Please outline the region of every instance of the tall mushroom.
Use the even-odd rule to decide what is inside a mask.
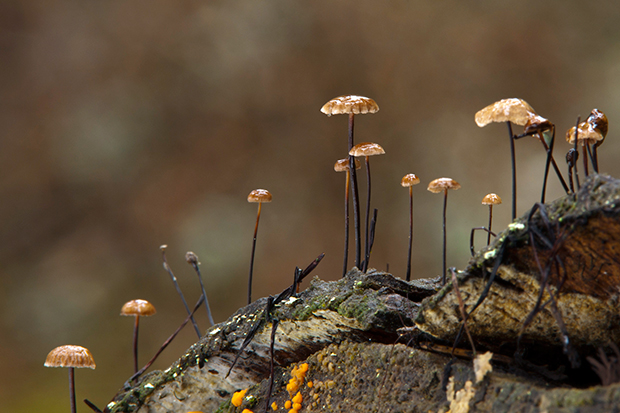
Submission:
[[[369,157],[371,156],[385,154],[385,152],[381,146],[375,143],[369,142],[357,144],[349,151],[349,155],[357,157],[364,156],[367,173],[367,204],[366,208],[365,239],[365,256],[363,272],[367,272],[370,253],[369,226],[370,222],[369,216],[371,193],[371,178],[369,162]]]
[[[135,318],[133,337],[133,346],[134,368],[134,373],[138,372],[138,341],[139,319],[142,316],[150,316],[156,314],[156,309],[151,303],[146,300],[139,299],[135,299],[125,303],[122,308],[120,315],[125,316],[134,316]]]
[[[482,200],[482,205],[487,205],[489,208],[489,219],[488,230],[487,247],[490,243],[491,234],[492,228],[492,210],[494,205],[502,204],[502,199],[497,194],[493,193],[488,193]]]
[[[349,231],[349,192],[350,184],[349,159],[345,158],[337,161],[334,166],[334,170],[337,172],[346,172],[345,189],[345,237],[344,252],[343,273],[343,277],[344,277],[348,268],[348,253]],[[355,169],[360,169],[361,165],[357,159],[355,159]]]
[[[409,233],[408,254],[406,276],[406,281],[410,281],[411,277],[411,258],[412,250],[413,228],[413,197],[412,190],[413,186],[419,184],[420,180],[415,174],[406,174],[401,180],[401,186],[409,188]]]
[[[47,356],[44,365],[46,367],[65,367],[69,368],[70,399],[71,407],[71,412],[76,413],[75,385],[74,374],[74,368],[88,368],[95,369],[96,365],[92,355],[88,349],[80,346],[72,345],[65,345],[54,348]]]
[[[329,116],[340,114],[347,114],[349,118],[348,151],[352,149],[354,145],[354,116],[360,114],[375,113],[379,111],[379,107],[373,99],[366,97],[354,95],[343,95],[330,100],[321,108],[321,112]],[[361,249],[361,240],[359,210],[359,194],[355,169],[353,165],[354,164],[353,157],[349,156],[350,173],[351,185],[353,193],[354,215],[354,220],[356,239],[356,255],[355,264],[358,269],[360,265]]]
[[[599,131],[603,138],[599,141],[594,144],[593,149],[593,166],[597,174],[599,171],[598,166],[598,162],[597,149],[604,141],[608,131],[608,120],[605,114],[601,111],[595,108],[591,112],[589,116],[586,120],[587,123],[591,125],[594,129]]]
[[[248,305],[251,301],[252,278],[253,272],[253,264],[254,260],[256,243],[257,233],[261,211],[262,203],[268,203],[272,201],[272,197],[271,193],[267,190],[263,189],[255,189],[248,195],[247,200],[250,203],[258,203],[258,209],[257,216],[254,233],[249,274],[248,285]]]
[[[427,190],[434,193],[444,193],[443,220],[443,264],[442,281],[442,285],[445,285],[446,281],[447,268],[446,267],[446,217],[447,201],[448,189],[457,190],[461,188],[459,183],[450,178],[439,178],[430,182],[428,186]]]

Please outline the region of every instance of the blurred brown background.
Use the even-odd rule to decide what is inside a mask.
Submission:
[[[92,350],[98,369],[76,372],[78,411],[89,411],[80,401],[86,397],[103,408],[131,373],[131,320],[118,316],[122,303],[134,298],[149,299],[159,312],[141,323],[141,365],[184,318],[184,310],[162,265],[158,245],[169,243],[169,260],[190,303],[200,296],[198,280],[182,256],[190,249],[200,257],[216,322],[222,321],[245,303],[247,275],[256,207],[245,202],[252,188],[269,188],[275,201],[263,207],[256,258],[254,298],[280,292],[290,283],[295,266],[305,266],[322,251],[327,255],[314,274],[331,281],[341,276],[344,175],[333,172],[333,163],[346,155],[347,117],[326,117],[318,111],[327,100],[342,94],[362,94],[376,99],[381,112],[356,118],[356,142],[373,141],[383,145],[387,155],[372,159],[373,206],[379,209],[377,240],[370,265],[404,277],[407,242],[407,190],[399,186],[402,175],[413,171],[423,180],[415,191],[414,276],[435,276],[441,272],[441,196],[425,191],[429,180],[448,175],[461,183],[462,190],[450,193],[448,205],[448,265],[464,268],[468,259],[469,229],[486,223],[487,209],[479,204],[486,192],[498,192],[505,200],[496,210],[495,228],[505,227],[510,217],[509,148],[504,124],[478,129],[473,120],[476,111],[500,98],[521,97],[558,126],[557,160],[565,172],[563,133],[595,106],[609,115],[610,136],[600,153],[601,171],[618,176],[620,145],[615,139],[620,110],[620,8],[616,2],[550,1],[386,1],[160,1],[53,2],[4,0],[0,5],[0,274],[0,395],[4,412],[67,412],[68,407],[67,371],[42,367],[47,352],[61,344],[80,344]],[[544,160],[542,146],[530,137],[518,142],[519,216],[540,198]],[[153,367],[165,368],[195,341],[195,332],[188,326]],[[548,200],[563,195],[557,179],[551,175]],[[196,317],[203,331],[209,326],[202,309]]]

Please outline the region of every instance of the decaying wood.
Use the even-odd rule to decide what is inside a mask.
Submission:
[[[459,288],[468,317],[469,330],[478,350],[493,350],[493,371],[476,384],[466,340],[455,350],[456,360],[450,355],[453,342],[462,325],[462,314],[451,284],[441,288],[436,280],[417,280],[407,283],[388,274],[370,270],[366,275],[354,268],[340,281],[325,282],[315,278],[307,290],[277,306],[272,315],[279,320],[275,345],[275,373],[272,400],[281,411],[294,396],[287,389],[293,368],[307,362],[309,368],[298,390],[303,411],[447,412],[451,411],[536,412],[574,412],[607,411],[620,404],[620,384],[582,388],[596,383],[596,377],[585,361],[579,370],[572,369],[564,350],[568,343],[582,361],[610,341],[620,343],[620,320],[618,298],[620,283],[620,181],[599,175],[591,177],[577,193],[537,208],[514,222],[489,246],[474,257],[465,271],[458,273]],[[241,412],[244,408],[264,412],[268,385],[271,324],[263,314],[267,298],[263,298],[240,310],[227,321],[213,327],[169,369],[150,373],[122,389],[105,410],[113,412]],[[247,332],[257,323],[261,323],[257,335],[243,353],[228,378],[224,378]],[[495,267],[498,271],[486,297],[472,313]],[[231,405],[232,393],[249,388],[240,406]],[[517,350],[517,338],[522,332],[521,347]]]

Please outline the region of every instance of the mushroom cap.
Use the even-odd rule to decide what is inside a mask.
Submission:
[[[401,186],[406,187],[410,187],[414,185],[419,184],[420,181],[418,177],[414,174],[407,174],[402,178],[401,182]]]
[[[270,192],[268,190],[264,189],[256,189],[252,191],[251,192],[247,197],[247,201],[251,203],[268,203],[272,201],[272,196]]]
[[[532,107],[524,100],[516,98],[511,98],[498,101],[482,109],[476,113],[475,118],[476,123],[479,127],[483,127],[493,122],[504,122],[509,121],[518,125],[524,126],[532,116],[536,116],[536,113]]]
[[[598,130],[605,139],[608,131],[608,120],[605,114],[601,111],[595,108],[591,112],[589,116],[585,121],[590,124],[593,128]]]
[[[120,315],[127,316],[150,316],[156,314],[156,309],[151,303],[146,300],[139,299],[135,299],[125,303],[122,308]]]
[[[339,114],[358,114],[375,113],[379,111],[379,108],[376,102],[372,99],[367,97],[354,95],[343,95],[330,100],[321,108],[321,112],[329,116]]]
[[[334,170],[337,172],[344,172],[348,170],[349,170],[349,160],[350,159],[346,158],[345,159],[341,159],[337,161],[334,165]],[[356,159],[354,159],[354,163],[355,167],[356,170],[361,168],[361,166],[360,162]]]
[[[385,153],[384,149],[379,145],[375,143],[369,142],[365,142],[354,146],[349,152],[348,154],[356,157],[367,156],[380,155]]]
[[[483,198],[481,203],[484,205],[495,205],[503,203],[501,197],[494,193],[489,193]]]
[[[529,118],[526,123],[524,127],[524,132],[528,134],[539,133],[553,129],[554,125],[547,119],[535,114]]]
[[[95,369],[96,365],[92,355],[88,349],[77,345],[65,345],[57,347],[48,353],[44,366],[47,367],[65,367],[88,368]]]
[[[600,141],[604,140],[604,138],[600,131],[587,122],[581,122],[578,126],[578,134],[577,141],[583,145],[588,144],[594,144]],[[575,128],[574,126],[566,132],[566,141],[570,144],[574,144],[575,136]]]
[[[429,183],[427,190],[434,193],[439,193],[449,189],[457,190],[461,188],[460,184],[452,179],[443,177],[444,178],[439,178],[434,180]]]

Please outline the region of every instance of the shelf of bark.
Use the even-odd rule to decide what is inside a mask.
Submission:
[[[264,318],[265,297],[236,312],[229,320],[213,327],[167,370],[148,373],[130,385],[126,385],[105,409],[112,412],[210,412],[275,411],[290,411],[285,406],[298,391],[302,411],[447,412],[487,411],[500,412],[586,412],[615,411],[620,404],[620,384],[602,385],[586,357],[598,357],[599,348],[609,349],[610,343],[620,343],[620,316],[618,298],[620,290],[620,181],[595,174],[576,193],[534,209],[512,223],[489,247],[477,253],[465,270],[457,273],[458,288],[466,310],[471,312],[488,285],[488,295],[468,317],[467,325],[478,353],[492,351],[492,369],[479,384],[474,381],[471,345],[463,334],[452,357],[452,345],[464,322],[452,282],[441,288],[437,279],[421,279],[408,283],[387,273],[371,270],[365,275],[354,269],[339,281],[325,282],[315,278],[307,290],[277,306],[272,315],[280,320],[275,339],[275,374],[270,406],[266,406],[270,366],[271,323]],[[228,377],[224,378],[249,329],[258,321],[263,324]],[[308,369],[292,395],[287,389],[294,370],[306,362]],[[230,403],[233,393],[248,388],[238,407]],[[619,364],[607,363],[612,377]]]

